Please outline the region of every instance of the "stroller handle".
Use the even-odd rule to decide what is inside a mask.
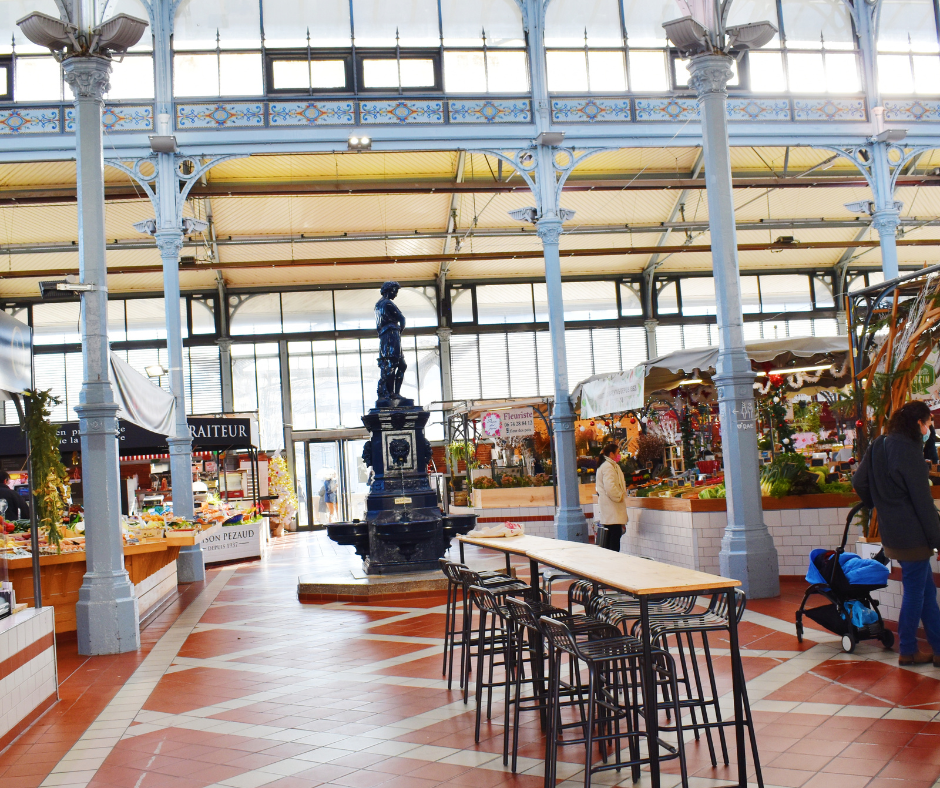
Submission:
[[[863,502],[858,502],[850,511],[846,519],[846,523],[842,538],[841,544],[837,552],[842,554],[845,550],[849,531],[852,522],[856,514],[865,507]]]

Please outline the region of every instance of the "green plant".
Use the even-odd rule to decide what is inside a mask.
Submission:
[[[59,529],[63,514],[67,510],[69,494],[68,473],[61,459],[57,427],[50,422],[51,408],[61,403],[61,399],[53,396],[50,390],[24,392],[24,396],[28,398],[25,419],[25,429],[31,445],[30,468],[30,480],[37,510],[37,525],[48,530],[47,541],[60,551],[61,535]]]

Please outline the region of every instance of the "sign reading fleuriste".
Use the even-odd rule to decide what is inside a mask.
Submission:
[[[534,435],[535,431],[534,420],[534,413],[531,407],[498,412],[489,412],[484,415],[482,421],[482,427],[485,434],[491,437],[507,438],[528,437]]]
[[[586,382],[582,386],[580,419],[592,418],[644,408],[644,366],[639,366]]]

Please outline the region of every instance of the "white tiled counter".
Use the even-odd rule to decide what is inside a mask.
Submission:
[[[461,507],[451,506],[449,512],[455,514],[477,514],[477,526],[486,527],[509,521],[523,524],[527,534],[550,538],[555,538],[554,516],[556,511],[554,506],[533,507],[509,507],[505,508]],[[590,503],[581,503],[582,509],[588,522],[592,521],[594,505]]]
[[[51,606],[39,609],[29,608],[0,621],[0,749],[7,746],[30,723],[57,700],[56,654],[54,632],[54,611]]]
[[[621,545],[620,551],[704,572],[719,574],[718,556],[727,522],[726,501],[653,498],[628,498],[627,503],[629,520]],[[796,496],[779,499],[763,497],[764,520],[777,548],[780,575],[805,575],[811,550],[818,547],[834,549],[840,542],[848,513],[857,500],[854,496],[824,495]],[[858,533],[850,529],[848,547],[854,545]]]

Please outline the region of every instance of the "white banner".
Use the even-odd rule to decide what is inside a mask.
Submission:
[[[111,363],[113,394],[118,407],[118,417],[137,425],[156,434],[170,436],[175,435],[175,397],[135,370],[117,355],[112,352]]]
[[[528,437],[535,434],[534,417],[534,410],[530,407],[505,411],[497,411],[489,412],[484,415],[482,423],[485,434],[491,437],[506,438]]]
[[[248,558],[261,557],[264,553],[266,543],[264,537],[264,529],[269,528],[266,519],[261,522],[223,526],[220,531],[207,536],[202,543],[202,549],[205,556],[203,561],[207,564]]]
[[[592,418],[639,409],[644,406],[644,365],[639,366],[582,383],[580,419]]]

